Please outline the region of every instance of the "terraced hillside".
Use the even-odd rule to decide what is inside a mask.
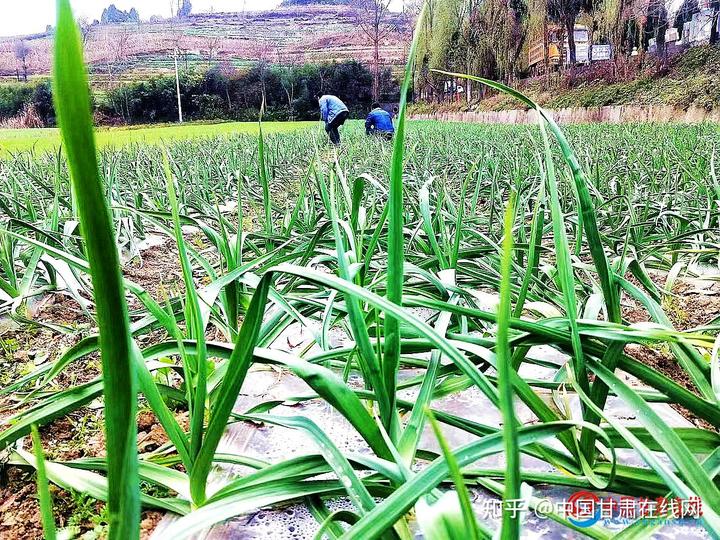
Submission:
[[[283,63],[299,63],[353,59],[369,61],[373,52],[366,38],[358,29],[355,11],[348,6],[312,5],[306,6],[281,7],[265,12],[198,14],[181,21],[164,21],[151,23],[93,26],[86,46],[88,62],[96,76],[125,77],[137,77],[170,70],[173,65],[173,53],[176,43],[182,52],[180,61],[189,66],[228,63],[238,67],[259,59]],[[407,25],[400,14],[392,14],[393,20],[399,29],[382,44],[381,58],[388,65],[402,64],[405,54]],[[50,69],[52,35],[42,34],[26,38],[33,52],[29,61],[30,76],[47,74]],[[13,46],[16,38],[0,39],[0,77],[14,77],[17,69]]]

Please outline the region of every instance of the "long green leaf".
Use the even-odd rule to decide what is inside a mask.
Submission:
[[[505,491],[503,495],[502,530],[502,538],[517,539],[520,534],[520,516],[518,512],[513,512],[511,508],[512,501],[520,500],[520,456],[517,431],[517,420],[515,415],[512,377],[513,365],[509,342],[509,336],[512,301],[510,288],[512,267],[512,255],[514,243],[513,234],[513,222],[515,211],[515,193],[512,192],[505,212],[504,225],[504,234],[501,261],[500,305],[498,309],[498,323],[496,348],[498,377],[498,388],[500,396],[500,408],[503,420],[503,436],[506,464],[506,476]]]
[[[404,229],[403,178],[407,99],[413,77],[415,60],[420,33],[419,28],[423,23],[427,7],[424,1],[409,52],[401,92],[398,120],[391,163],[388,208],[388,252],[387,299],[398,306],[402,304],[404,273]],[[391,314],[387,314],[384,327],[385,336],[384,353],[382,361],[385,390],[391,401],[391,408],[394,409],[395,390],[400,358],[400,330],[398,320]],[[393,425],[389,431],[392,440],[396,440],[399,435],[399,426]]]
[[[135,416],[136,404],[135,377],[131,359],[131,336],[118,255],[108,207],[98,171],[91,118],[87,76],[83,63],[83,55],[77,28],[68,0],[58,0],[53,81],[55,106],[68,160],[73,187],[77,197],[80,222],[89,260],[94,287],[104,381],[105,427],[108,455],[108,484],[109,538],[127,540],[139,537],[139,485],[137,469],[136,426]]]
[[[34,455],[37,462],[37,488],[43,531],[46,540],[55,540],[56,536],[56,529],[53,514],[52,498],[49,489],[48,479],[45,468],[45,460],[39,433],[37,428],[34,424],[32,427],[32,438]]]

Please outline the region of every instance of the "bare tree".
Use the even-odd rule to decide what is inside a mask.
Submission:
[[[131,31],[129,27],[123,25],[119,27],[118,31],[113,33],[111,40],[109,44],[110,48],[110,60],[112,64],[113,73],[117,74],[122,70],[127,59],[131,40]]]
[[[28,60],[33,51],[27,41],[23,40],[17,40],[14,45],[14,52],[16,60],[19,62],[22,69],[24,82],[27,82],[28,70]],[[18,71],[18,81],[19,79],[19,69]]]
[[[253,56],[257,59],[257,64],[261,86],[262,103],[266,103],[266,79],[271,63],[272,51],[272,47],[270,43],[266,41],[259,41],[253,49]]]
[[[131,39],[131,31],[129,27],[125,25],[120,25],[104,32],[103,48],[106,64],[109,88],[112,88],[116,82],[116,76],[121,70],[127,58]]]
[[[222,40],[220,36],[215,36],[211,35],[206,37],[204,41],[204,50],[207,56],[208,64],[210,66],[215,58],[220,48],[220,45]]]
[[[278,46],[277,53],[277,62],[280,72],[280,83],[286,95],[288,102],[289,119],[292,121],[295,117],[294,112],[294,105],[297,79],[296,75],[299,68],[304,62],[304,56],[302,52],[290,52],[284,55],[282,51]]]
[[[389,7],[392,0],[351,0],[351,5],[355,8],[356,24],[367,37],[373,48],[373,98],[378,101],[380,93],[380,45],[391,33],[395,31],[395,25],[390,21],[389,14]]]
[[[92,37],[93,30],[93,26],[89,19],[85,17],[80,17],[77,22],[81,37],[84,49],[90,41]]]
[[[118,31],[106,35],[106,45],[108,48],[107,66],[108,82],[108,89],[113,89],[117,84],[120,85],[119,75],[127,59],[132,35],[129,27],[125,25],[121,25]],[[126,118],[126,110],[129,116],[129,109],[127,101],[127,94],[123,91],[118,104],[120,113],[123,118]]]
[[[397,24],[396,31],[403,46],[403,54],[402,65],[407,64],[410,49],[413,38],[415,24],[421,11],[423,4],[423,0],[403,0],[403,5],[399,20],[400,24]]]

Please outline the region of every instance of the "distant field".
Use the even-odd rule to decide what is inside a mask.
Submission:
[[[117,128],[102,128],[97,130],[97,141],[99,147],[116,146],[123,146],[133,143],[156,144],[164,141],[238,134],[239,133],[258,134],[258,125],[253,122],[234,122],[213,124],[189,123],[181,125],[145,126]],[[59,130],[52,128],[46,129],[0,129],[0,155],[6,155],[20,151],[31,150],[42,152],[56,149],[60,143]],[[268,133],[288,132],[305,129],[315,126],[316,122],[271,122],[263,124],[264,131]]]
[[[277,55],[284,59],[299,58],[308,63],[353,60],[371,62],[373,55],[372,48],[362,34],[357,32],[355,21],[355,11],[348,6],[317,5],[310,6],[278,8],[263,12],[198,14],[178,22],[94,25],[90,34],[86,56],[91,71],[103,73],[110,62],[114,65],[113,72],[122,71],[124,78],[137,72],[161,73],[174,67],[173,53],[178,32],[182,33],[183,53],[181,60],[185,68],[194,66],[203,68],[210,64],[230,62],[241,67],[249,62],[254,64],[263,52],[264,44],[272,44],[273,58]],[[53,35],[47,33],[27,38],[33,52],[29,62],[29,70],[32,75],[49,74]],[[385,64],[395,66],[404,64],[405,46],[403,32],[393,33],[381,42],[381,55]],[[0,38],[0,75],[12,79],[16,76],[17,61],[13,52],[13,38]],[[404,31],[406,23],[399,13],[392,13],[392,22]],[[123,51],[119,59],[115,53],[119,47]],[[208,54],[211,47],[214,53]]]

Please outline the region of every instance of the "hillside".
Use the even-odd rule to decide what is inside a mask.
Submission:
[[[88,64],[96,75],[108,74],[114,77],[121,73],[126,77],[142,77],[149,74],[170,70],[173,62],[173,52],[176,42],[181,50],[181,61],[189,65],[228,62],[238,67],[259,59],[283,63],[318,62],[353,59],[368,61],[373,53],[366,39],[357,29],[356,13],[347,5],[313,4],[309,5],[286,5],[264,12],[198,14],[179,21],[163,21],[109,25],[96,25],[91,28],[86,47]],[[26,37],[32,52],[28,60],[28,72],[30,76],[45,75],[50,69],[51,34]],[[406,27],[398,14],[392,14],[399,30],[382,44],[381,57],[387,65],[401,64],[404,58]],[[18,64],[14,52],[16,38],[0,38],[0,77],[8,78],[16,75]]]
[[[549,80],[543,76],[516,81],[513,85],[542,106],[549,109],[601,107],[611,105],[665,105],[685,110],[691,107],[698,107],[709,111],[720,108],[720,46],[705,46],[691,47],[674,56],[663,66],[656,58],[646,57],[641,68],[637,60],[627,61],[616,64],[610,62],[577,68],[560,76],[555,75]],[[488,91],[484,98],[468,104],[464,101],[439,103],[423,102],[412,106],[415,114],[426,114],[448,112],[496,111],[528,108],[523,104],[510,96]]]
[[[558,92],[551,92],[545,89],[536,80],[528,84],[528,91],[547,107],[554,108],[577,107],[598,107],[608,105],[670,105],[680,109],[696,107],[708,110],[720,108],[720,46],[699,46],[688,49],[670,60],[667,66],[661,66],[656,62],[650,62],[648,66],[637,73],[630,73],[625,80],[618,80],[610,74],[604,75],[591,68]]]

